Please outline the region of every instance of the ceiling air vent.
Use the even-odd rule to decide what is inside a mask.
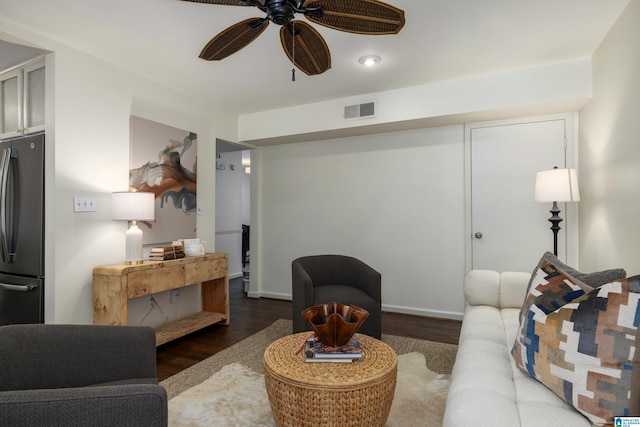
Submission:
[[[367,102],[358,104],[350,105],[344,107],[344,118],[348,119],[371,118],[376,116],[376,110],[377,105],[376,101],[369,101]]]

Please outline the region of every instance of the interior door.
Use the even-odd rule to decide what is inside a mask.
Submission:
[[[470,180],[467,184],[471,207],[468,225],[470,233],[470,262],[467,266],[473,269],[489,269],[499,271],[530,271],[545,251],[553,251],[553,236],[549,221],[551,204],[534,203],[533,198],[536,173],[541,170],[566,167],[566,144],[567,126],[572,124],[568,117],[524,120],[520,122],[469,125],[466,134],[468,164]],[[558,256],[566,261],[566,232],[569,223],[566,219],[566,204],[559,204],[564,221],[560,224],[562,228],[558,234]]]

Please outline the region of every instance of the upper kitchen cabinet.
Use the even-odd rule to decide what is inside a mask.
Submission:
[[[45,63],[43,59],[16,68],[0,75],[0,139],[5,139],[37,132],[43,131],[45,123]]]

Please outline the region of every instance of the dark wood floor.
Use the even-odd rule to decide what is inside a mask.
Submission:
[[[234,344],[263,329],[279,319],[292,319],[291,301],[249,298],[245,296],[242,280],[238,278],[230,281],[230,325],[214,325],[163,345],[157,348],[157,377],[161,381]],[[459,321],[383,312],[382,317],[382,333],[457,344],[461,325]]]

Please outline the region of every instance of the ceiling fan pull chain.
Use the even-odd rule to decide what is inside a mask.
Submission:
[[[292,81],[296,82],[295,81],[295,22],[293,21],[291,22],[292,38],[292,61],[293,65],[292,70]]]

